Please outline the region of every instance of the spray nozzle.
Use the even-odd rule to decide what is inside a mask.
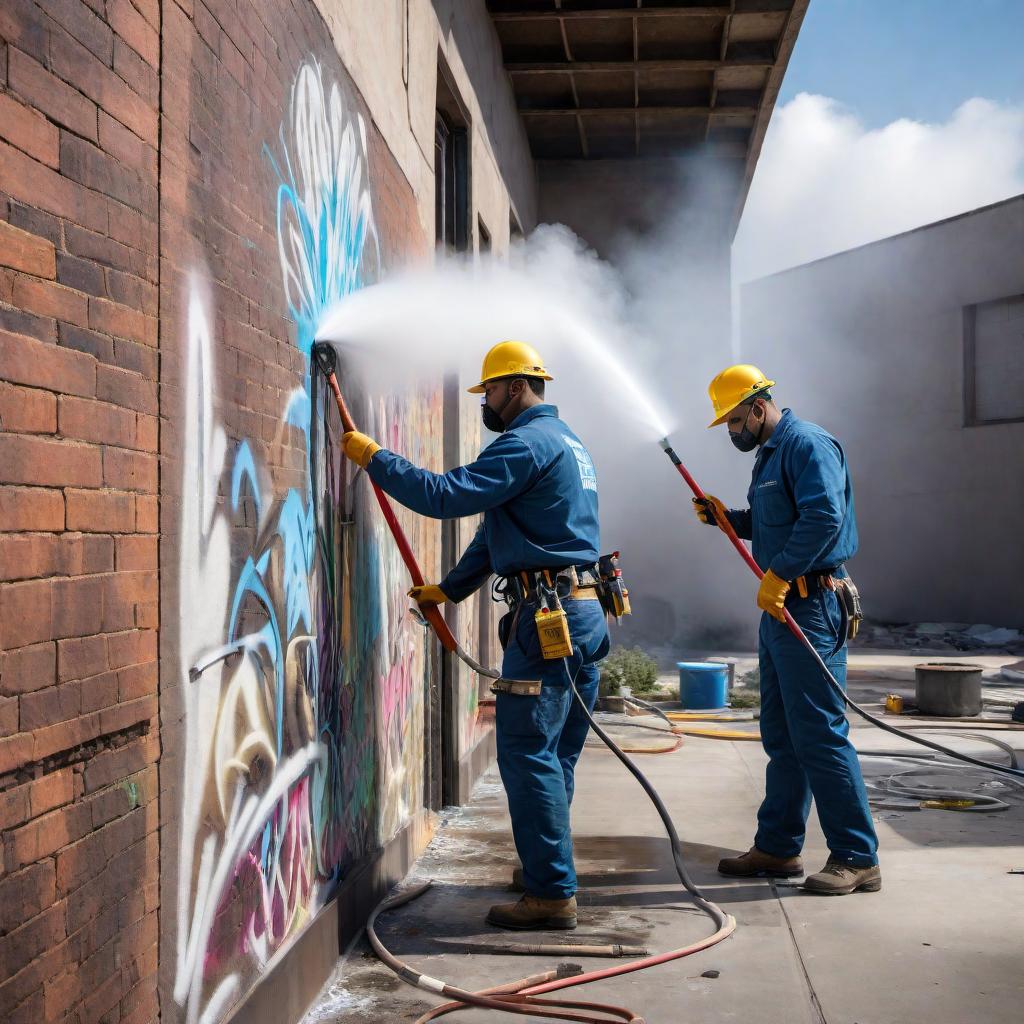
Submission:
[[[326,342],[317,342],[313,347],[312,353],[314,359],[322,373],[328,376],[335,373],[337,365],[337,356],[333,346]]]
[[[659,446],[665,451],[668,452],[672,450],[672,447],[668,437],[667,436],[662,438],[658,441]]]

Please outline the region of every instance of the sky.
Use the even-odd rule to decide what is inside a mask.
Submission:
[[[734,279],[739,283],[948,217],[1024,192],[1024,0],[811,0],[769,128],[734,246]]]

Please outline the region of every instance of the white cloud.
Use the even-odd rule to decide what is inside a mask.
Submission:
[[[867,130],[852,112],[828,97],[802,93],[774,112],[734,248],[734,278],[738,283],[1024,193],[1024,107],[1005,106],[978,97],[964,102],[944,124],[929,124],[901,118],[878,130]]]

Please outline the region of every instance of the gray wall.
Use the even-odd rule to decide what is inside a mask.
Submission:
[[[1024,295],[1024,197],[1017,198],[742,286],[742,349],[744,359],[755,363],[778,382],[777,401],[834,432],[847,452],[854,479],[861,547],[852,567],[871,618],[892,621],[958,621],[1024,627],[1024,422],[966,427],[964,396],[964,306]],[[1024,358],[1024,320],[1017,369]]]

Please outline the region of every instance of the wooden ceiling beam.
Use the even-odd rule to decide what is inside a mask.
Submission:
[[[734,107],[713,109],[706,105],[682,106],[655,105],[657,106],[625,107],[542,108],[519,109],[518,113],[524,117],[562,116],[567,117],[580,117],[604,115],[663,114],[707,116],[717,119],[728,120],[738,115],[755,115],[758,107]]]

